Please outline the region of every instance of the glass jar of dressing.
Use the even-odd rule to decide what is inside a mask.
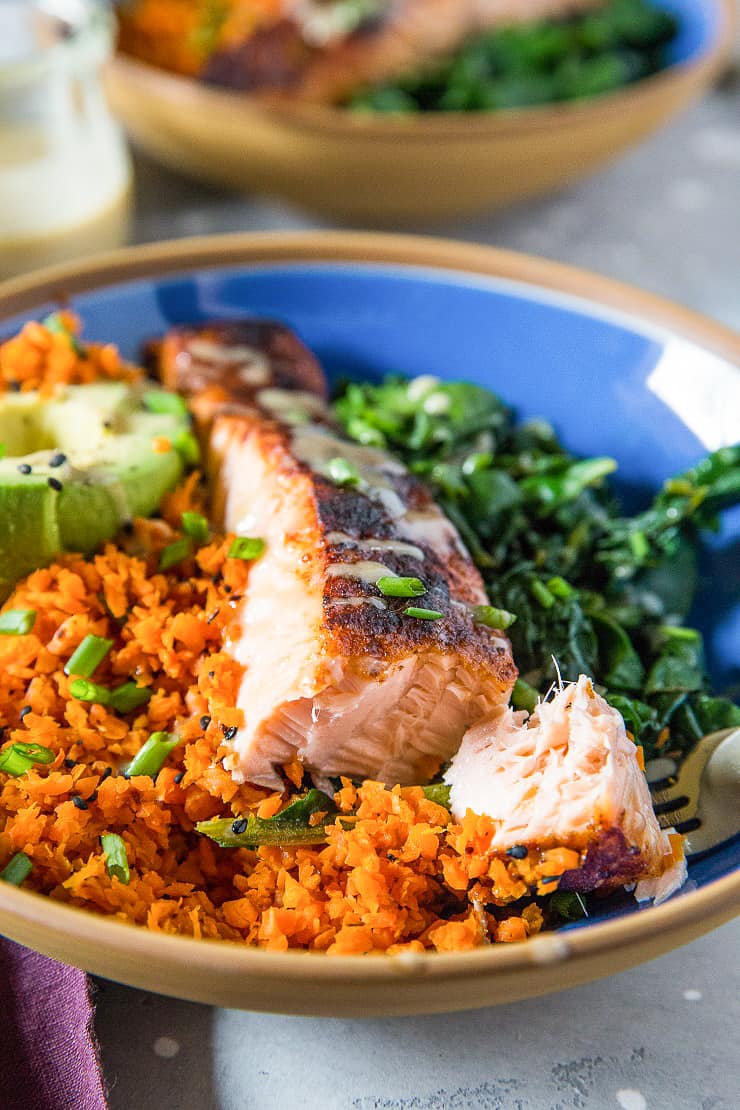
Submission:
[[[124,139],[105,102],[100,69],[112,51],[113,25],[110,9],[94,0],[0,0],[0,278],[23,273],[41,266],[118,246],[126,238],[131,176],[130,165]]]

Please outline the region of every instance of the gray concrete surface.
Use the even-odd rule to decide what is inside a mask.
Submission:
[[[740,1104],[740,1061],[738,1057],[740,923],[736,922],[686,948],[636,970],[544,999],[474,1013],[426,1018],[347,1022],[246,1014],[176,1002],[109,984],[100,983],[97,1024],[113,1110],[290,1110],[480,1110],[735,1110]],[[506,246],[592,269],[679,300],[740,330],[740,80],[737,76],[699,106],[618,163],[562,194],[470,222],[412,229]],[[275,203],[216,192],[178,179],[139,157],[135,237],[138,241],[223,231],[328,226]]]

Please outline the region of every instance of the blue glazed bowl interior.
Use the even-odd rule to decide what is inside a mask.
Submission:
[[[719,0],[657,0],[656,7],[674,14],[679,22],[679,31],[676,38],[669,48],[668,55],[671,64],[681,64],[695,59],[706,53],[716,39],[721,25],[722,15]]]
[[[377,378],[387,373],[430,374],[480,383],[499,393],[523,417],[541,416],[550,420],[568,448],[578,454],[612,454],[619,462],[617,487],[630,510],[639,507],[665,478],[691,465],[718,443],[715,416],[737,384],[738,369],[695,345],[635,317],[619,316],[599,305],[499,279],[471,277],[450,272],[381,265],[299,263],[207,271],[191,275],[133,282],[78,296],[73,305],[83,318],[86,339],[118,343],[126,357],[136,358],[142,343],[175,323],[218,317],[256,315],[279,319],[293,327],[318,355],[332,377]],[[692,619],[705,633],[710,668],[718,692],[732,688],[740,672],[740,512],[726,513],[720,533],[704,544],[702,579]],[[740,863],[740,837],[691,862],[689,890],[727,874]],[[605,900],[596,919],[643,911],[626,896]],[[52,310],[54,305],[40,305],[33,312],[3,324],[3,334],[14,332],[23,321]],[[697,385],[711,377],[715,409],[708,408],[707,392]],[[683,3],[672,6],[694,10],[701,5]]]

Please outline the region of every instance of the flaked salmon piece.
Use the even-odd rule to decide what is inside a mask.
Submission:
[[[256,31],[238,46],[213,53],[204,70],[205,80],[246,91],[273,92],[311,102],[330,103],[338,101],[359,86],[370,85],[397,77],[457,48],[470,36],[497,26],[565,16],[602,4],[604,0],[378,0],[375,5],[351,6],[345,2],[321,2],[317,0],[293,0],[283,6],[283,18]]]
[[[637,896],[663,900],[684,882],[687,870],[681,851],[673,853],[679,838],[660,829],[635,745],[627,735],[622,716],[595,692],[591,680],[583,675],[552,698],[540,703],[530,717],[509,707],[499,707],[489,720],[479,723],[467,733],[444,778],[451,787],[452,816],[461,820],[467,811],[490,816],[497,825],[490,849],[503,852],[518,844],[540,848],[565,846],[581,853],[582,867],[565,872],[559,879],[558,889],[582,891],[639,883]]]
[[[346,441],[334,426],[324,402],[325,382],[301,345],[291,348],[283,335],[280,352],[295,351],[295,366],[273,371],[268,332],[242,332],[239,324],[175,330],[159,348],[160,372],[165,381],[194,396],[194,406],[209,423],[207,464],[213,497],[213,518],[229,531],[265,540],[265,551],[251,569],[240,613],[240,632],[229,648],[245,669],[238,700],[246,724],[235,736],[228,765],[235,777],[273,788],[282,785],[277,767],[297,756],[320,781],[339,774],[403,785],[426,780],[455,753],[467,728],[506,702],[517,673],[506,636],[475,621],[472,608],[488,601],[481,579],[452,524],[445,518],[424,486],[386,453]],[[376,585],[383,576],[420,578],[427,590],[422,597],[388,597]],[[262,357],[263,375],[243,374],[235,350],[254,347]],[[410,605],[440,616],[429,619],[404,613]]]

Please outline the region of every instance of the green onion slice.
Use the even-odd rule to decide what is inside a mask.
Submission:
[[[393,597],[416,597],[421,596],[427,592],[426,587],[418,577],[383,576],[377,580],[376,584],[382,595]]]
[[[488,605],[477,605],[472,607],[472,614],[474,622],[496,630],[505,630],[511,626],[517,619],[516,615],[506,610]]]
[[[346,458],[340,457],[335,457],[330,459],[327,465],[327,473],[331,480],[336,484],[342,486],[358,486],[360,483],[360,475],[356,466]]]
[[[250,561],[259,557],[263,552],[265,548],[265,541],[260,538],[236,537],[232,543],[228,552],[228,557],[233,558],[238,558],[246,561]]]
[[[111,649],[113,641],[94,635],[87,635],[78,646],[64,667],[64,673],[68,675],[74,674],[86,678],[90,677]]]
[[[171,415],[178,417],[184,417],[188,415],[188,408],[184,399],[178,394],[160,390],[151,390],[144,394],[142,401],[145,408],[152,413]]]
[[[42,320],[42,324],[50,332],[63,335],[67,338],[73,350],[78,357],[86,357],[86,350],[80,343],[75,334],[67,327],[58,313],[52,313]]]
[[[147,687],[140,687],[134,682],[127,682],[111,692],[110,697],[110,705],[117,713],[126,714],[146,704],[152,695],[152,690]]]
[[[450,808],[450,799],[451,787],[444,783],[433,783],[422,787],[425,797],[429,800],[448,809]]]
[[[176,435],[172,441],[173,445],[185,463],[190,466],[195,466],[199,463],[201,456],[200,446],[195,435],[191,431],[182,430]]]
[[[197,543],[204,544],[209,540],[210,530],[207,519],[201,514],[190,511],[182,512],[182,518],[181,516],[183,530],[187,536]]]
[[[424,620],[435,620],[443,618],[444,614],[440,611],[412,606],[408,606],[403,611],[403,615]]]
[[[95,683],[85,678],[76,678],[71,681],[69,685],[69,690],[71,695],[78,700],[105,705],[110,705],[112,691],[106,687]]]
[[[0,871],[0,880],[7,882],[13,885],[20,886],[32,871],[33,865],[31,860],[25,852],[17,852],[10,860],[2,871]]]
[[[0,613],[0,634],[13,635],[24,635],[29,633],[33,628],[36,618],[36,611],[31,609],[10,609]]]
[[[117,878],[123,885],[128,885],[130,878],[130,871],[125,843],[119,834],[103,834],[101,838],[101,844],[105,857],[107,874],[112,878]]]
[[[145,743],[126,768],[124,773],[127,778],[143,775],[155,777],[161,769],[170,753],[180,742],[180,738],[175,734],[164,732],[154,732]]]
[[[192,551],[192,545],[191,540],[187,537],[183,537],[166,546],[160,553],[159,566],[159,570],[166,570],[175,566],[191,555]]]
[[[531,713],[535,708],[539,699],[539,694],[537,690],[522,679],[518,678],[515,683],[512,692],[512,704],[516,710],[526,710]]]
[[[555,604],[556,599],[553,593],[538,579],[533,579],[531,583],[530,589],[533,596],[544,609],[549,609]]]
[[[18,777],[28,772],[35,763],[50,764],[56,756],[52,750],[36,743],[29,743],[17,742],[0,752],[0,771],[8,774],[14,777]]]

